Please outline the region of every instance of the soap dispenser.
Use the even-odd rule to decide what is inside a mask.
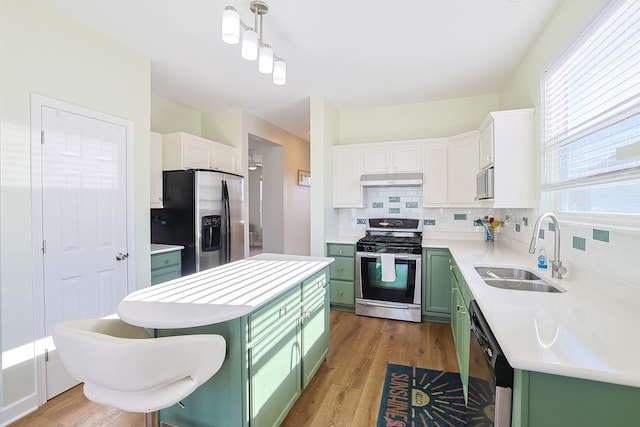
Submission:
[[[544,248],[540,248],[539,252],[538,261],[538,268],[545,269],[547,268],[546,252]]]

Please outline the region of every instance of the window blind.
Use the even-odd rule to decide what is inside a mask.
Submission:
[[[640,179],[640,157],[621,153],[638,153],[640,148],[640,0],[615,0],[610,3],[587,30],[542,77],[543,135],[543,155],[542,188],[544,192]],[[625,188],[618,185],[611,188]]]

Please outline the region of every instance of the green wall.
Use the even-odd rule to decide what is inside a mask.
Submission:
[[[181,105],[160,96],[153,94],[151,96],[151,130],[158,133],[184,132],[202,137],[202,120],[201,113],[190,108]]]
[[[37,404],[37,387],[35,382],[34,341],[34,293],[32,279],[33,264],[31,194],[31,94],[35,93],[96,110],[132,121],[134,125],[133,161],[136,165],[133,178],[134,194],[149,195],[149,185],[150,61],[60,14],[39,0],[0,0],[0,282],[3,352],[25,345],[25,362],[2,371],[2,387],[0,424]],[[135,247],[128,250],[135,254],[137,285],[149,284],[149,199],[147,195],[134,200]]]
[[[339,144],[345,144],[447,137],[475,130],[490,111],[495,111],[499,109],[497,93],[485,95],[391,106],[362,109],[339,110]]]

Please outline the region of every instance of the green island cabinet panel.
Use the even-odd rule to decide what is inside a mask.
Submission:
[[[151,285],[158,284],[170,280],[181,277],[181,250],[179,249],[173,251],[160,253],[151,255]]]
[[[515,369],[514,380],[512,422],[512,427],[571,427],[636,426],[640,425],[640,413],[638,407],[640,400],[640,388],[582,379]]]
[[[324,275],[315,276],[303,282],[302,287],[302,340],[301,344],[302,352],[302,387],[305,388],[308,384],[328,355],[329,347],[330,328],[329,315],[330,305],[328,276]]]
[[[356,253],[355,245],[349,244],[345,244],[327,243],[327,256],[335,259],[330,268],[331,287],[330,292],[330,303],[332,307],[345,310],[353,311],[355,307],[355,251]]]
[[[422,314],[423,320],[449,322],[451,317],[451,276],[450,266],[451,260],[449,251],[446,249],[423,249],[422,275],[423,279],[422,300]]]
[[[301,392],[300,369],[300,333],[297,321],[300,317],[300,288],[293,289],[273,303],[265,307],[249,317],[250,342],[249,347],[249,392],[250,426],[274,426],[281,422],[295,402]]]
[[[223,335],[227,342],[227,355],[221,369],[208,381],[183,400],[185,408],[174,405],[159,412],[159,421],[174,425],[196,427],[251,427],[274,426],[281,423],[315,372],[326,358],[329,344],[329,269],[327,268],[311,277],[264,306],[243,317],[218,324],[192,328],[156,331],[158,336],[203,333]]]
[[[469,358],[471,331],[471,327],[470,316],[468,312],[468,305],[471,299],[465,299],[465,295],[471,294],[463,277],[454,262],[451,268],[451,325],[459,368],[464,395],[466,402],[468,394]]]

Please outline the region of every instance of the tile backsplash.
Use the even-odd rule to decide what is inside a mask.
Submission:
[[[363,236],[367,227],[366,219],[383,217],[412,218],[421,220],[426,237],[443,238],[458,238],[483,240],[486,234],[482,226],[474,225],[475,219],[490,215],[505,222],[498,230],[498,240],[520,252],[527,253],[536,221],[539,215],[539,209],[440,208],[422,208],[422,190],[416,187],[372,187],[365,190],[365,208],[357,209],[339,209],[339,227],[341,235]],[[563,222],[561,226],[561,259],[565,264],[570,263],[575,270],[583,266],[603,274],[611,276],[640,287],[640,270],[637,266],[637,249],[640,245],[640,233],[622,229],[611,229],[601,226],[589,226]],[[544,246],[550,260],[553,256],[555,230],[551,222],[539,232],[539,247]]]
[[[365,208],[359,209],[340,209],[340,218],[339,223],[341,234],[350,235],[363,235],[367,226],[366,219],[388,217],[420,219],[424,228],[424,233],[435,233],[439,232],[452,233],[474,233],[466,237],[470,239],[484,239],[485,233],[483,226],[474,226],[474,219],[481,218],[486,215],[493,216],[499,219],[498,210],[477,208],[478,209],[460,208],[422,208],[422,189],[417,187],[371,187],[365,189]]]
[[[609,275],[628,283],[640,287],[640,270],[637,266],[637,249],[640,244],[640,233],[624,229],[608,229],[602,226],[591,226],[573,223],[561,222],[561,259],[566,266],[569,262],[574,269],[579,269],[583,266],[602,274]],[[501,229],[501,240],[518,251],[527,252],[539,213],[538,209],[503,209],[503,214],[511,218]],[[544,247],[549,259],[553,258],[555,231],[552,222],[540,229],[538,247]],[[570,270],[569,275],[576,272]]]

